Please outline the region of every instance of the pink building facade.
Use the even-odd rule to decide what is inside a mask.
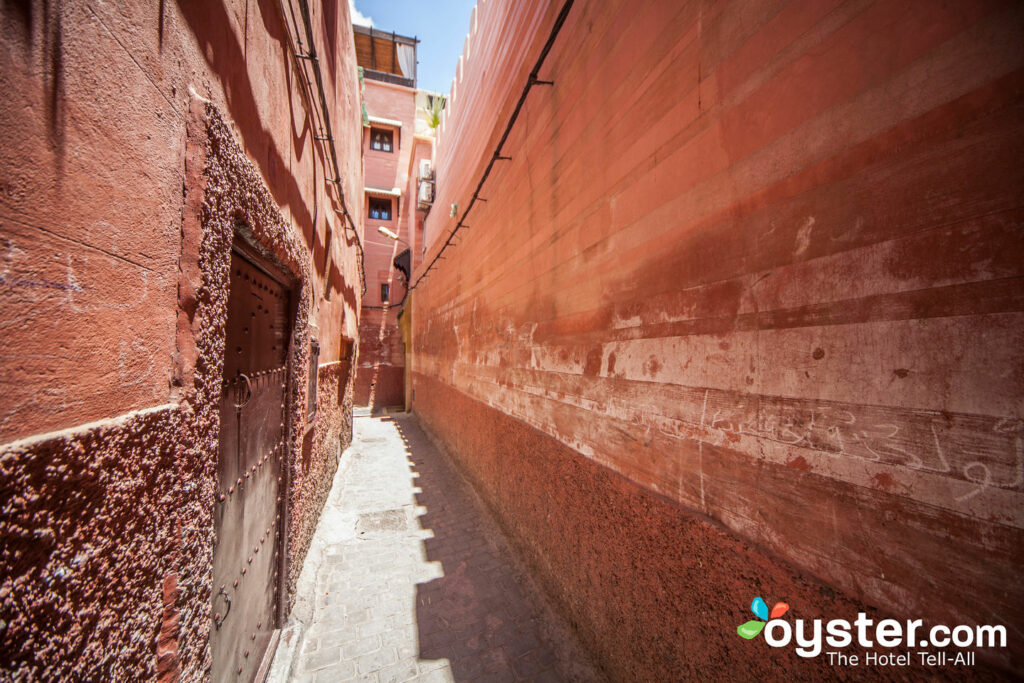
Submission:
[[[364,121],[363,150],[364,170],[366,182],[363,206],[363,217],[367,227],[366,252],[367,296],[363,301],[360,324],[360,341],[355,383],[355,400],[357,405],[378,409],[404,406],[405,353],[398,324],[398,314],[406,295],[406,277],[394,266],[394,261],[411,243],[412,236],[407,213],[409,196],[406,188],[415,128],[415,81],[413,77],[404,77],[397,58],[385,64],[383,55],[394,56],[402,43],[392,42],[390,34],[356,27],[357,50],[364,72],[364,94],[367,117]],[[369,44],[376,52],[367,58],[368,49],[358,49]],[[391,233],[396,239],[380,232],[381,228]]]
[[[430,207],[430,201],[421,201],[419,188],[424,176],[429,180],[433,148],[433,131],[424,125],[423,108],[425,93],[415,90],[415,77],[405,77],[400,59],[388,60],[390,55],[399,55],[403,47],[414,52],[415,39],[356,26],[357,52],[364,70],[366,118],[364,122],[363,153],[366,183],[363,216],[367,229],[366,246],[367,295],[363,301],[360,326],[360,346],[355,383],[355,404],[373,409],[401,408],[406,405],[407,350],[400,327],[399,317],[408,300],[408,270],[419,264],[423,251],[423,220]]]

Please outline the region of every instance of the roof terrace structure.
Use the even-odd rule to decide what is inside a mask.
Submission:
[[[363,26],[355,25],[353,28],[357,62],[364,70],[365,78],[412,87],[416,87],[416,49],[419,42],[417,38],[404,36]]]

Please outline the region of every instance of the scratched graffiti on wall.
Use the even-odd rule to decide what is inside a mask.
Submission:
[[[169,354],[154,348],[149,340],[155,332],[171,330],[172,320],[167,277],[93,247],[71,251],[62,241],[12,223],[0,246],[0,297],[5,313],[0,320],[6,343],[0,351],[8,360],[0,377],[6,402],[0,417],[0,433],[11,436],[20,431],[39,431],[111,416],[128,409],[166,400],[167,384],[155,378],[169,361]],[[127,335],[108,343],[81,334],[91,325],[113,332],[121,328]],[[116,245],[119,230],[102,221],[93,225]],[[76,364],[73,380],[55,381],[65,367]],[[153,293],[159,292],[168,306],[154,310],[150,305]]]
[[[848,457],[946,475],[979,485],[971,496],[990,486],[1024,491],[1024,464],[1021,451],[1024,421],[1014,418],[980,416],[840,404],[766,396],[748,395],[731,404],[720,399],[715,401],[711,412],[702,411],[701,426],[710,435],[746,435],[768,439],[785,445],[805,447],[835,457]],[[705,390],[705,402],[710,398],[711,390]]]
[[[427,333],[417,342],[431,353],[420,365],[462,390],[555,436],[562,442],[613,467],[621,460],[622,435],[639,429],[652,430],[685,448],[685,442],[705,443],[800,468],[970,514],[997,518],[1016,526],[1024,526],[1024,518],[1015,502],[1024,490],[1024,420],[1011,416],[993,416],[786,397],[664,383],[640,383],[619,379],[607,370],[600,376],[585,377],[586,350],[533,343],[537,324],[497,320],[475,326],[475,311],[448,304],[427,321]],[[566,429],[569,420],[558,422],[550,416],[563,408],[579,413],[578,426],[602,419],[611,426]],[[942,487],[916,485],[922,475],[948,482]],[[650,485],[664,491],[663,481],[651,480]],[[435,362],[434,357],[448,356],[450,362]]]

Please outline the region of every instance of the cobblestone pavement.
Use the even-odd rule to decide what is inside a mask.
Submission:
[[[470,488],[431,443],[413,417],[355,417],[353,445],[346,451],[305,565],[290,623],[278,654],[271,680],[312,681],[588,681],[601,679],[568,630],[550,610]]]

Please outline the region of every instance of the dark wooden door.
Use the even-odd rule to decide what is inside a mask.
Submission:
[[[216,535],[213,566],[211,643],[213,681],[253,681],[275,627],[283,530],[280,500],[285,459],[286,389],[288,376],[286,365],[291,328],[291,292],[284,279],[260,259],[237,251],[232,253],[224,368],[220,409],[221,423],[217,471],[218,489],[214,518]]]

